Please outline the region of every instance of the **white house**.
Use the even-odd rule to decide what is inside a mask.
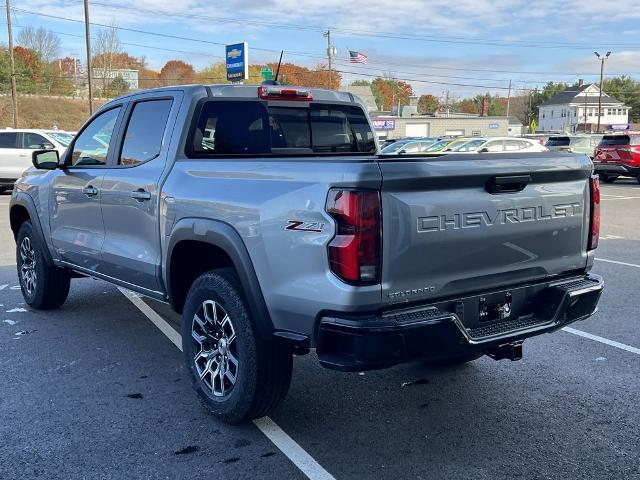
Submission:
[[[545,132],[596,132],[598,120],[598,109],[599,87],[594,84],[585,85],[581,80],[577,86],[566,89],[539,106],[538,131]],[[628,128],[628,120],[630,107],[625,106],[622,102],[602,92],[602,98],[600,124],[601,131],[623,129]]]

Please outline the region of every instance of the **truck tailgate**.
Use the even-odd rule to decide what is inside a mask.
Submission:
[[[387,159],[381,156],[379,163],[382,175],[383,247],[382,285],[384,302],[389,304],[447,297],[550,277],[586,268],[590,206],[589,178],[593,167],[587,156],[543,153],[537,154],[492,155],[487,154]]]

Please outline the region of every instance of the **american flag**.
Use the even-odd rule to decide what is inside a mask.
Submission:
[[[349,50],[349,57],[350,63],[354,63],[367,64],[368,60],[367,56],[359,52]]]

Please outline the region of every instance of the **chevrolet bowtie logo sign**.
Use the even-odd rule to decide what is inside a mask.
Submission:
[[[227,57],[231,59],[235,59],[241,56],[242,52],[238,49],[233,49],[227,52]]]

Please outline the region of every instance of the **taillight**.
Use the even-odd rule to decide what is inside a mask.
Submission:
[[[376,191],[330,189],[327,200],[326,211],[335,219],[337,227],[335,236],[329,244],[328,249],[331,271],[345,282],[358,285],[379,283],[381,266],[381,208],[380,193]]]
[[[310,90],[292,88],[275,86],[258,86],[258,92],[259,98],[266,100],[277,100],[300,101],[309,101],[313,100]]]
[[[591,203],[590,230],[590,234],[588,244],[588,251],[597,248],[599,241],[600,224],[601,220],[600,203],[600,197],[599,178],[596,174],[590,177]]]

